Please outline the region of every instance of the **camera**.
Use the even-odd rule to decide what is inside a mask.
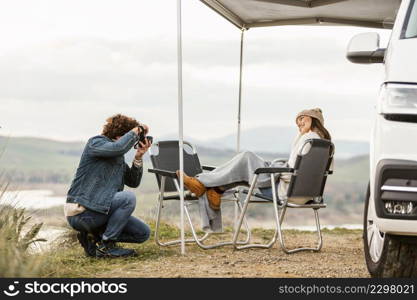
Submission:
[[[147,139],[151,145],[153,141],[153,137],[151,136],[146,136],[145,130],[143,126],[138,126],[138,128],[142,131],[139,134],[139,140],[135,143],[134,148],[136,149],[141,148],[140,142],[145,143],[145,139]]]

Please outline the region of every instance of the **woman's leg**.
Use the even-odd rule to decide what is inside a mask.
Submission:
[[[206,192],[208,201],[210,206],[213,210],[219,210],[221,202],[222,192],[227,189],[243,184],[247,185],[252,179],[257,168],[265,167],[270,164],[252,152],[246,151],[238,154],[229,161],[210,172],[197,174],[195,178],[184,175],[184,184],[188,189],[199,197]]]
[[[264,188],[259,188],[259,190],[263,196],[265,196],[271,199],[272,201],[273,197],[273,192],[272,187],[268,187]],[[278,190],[279,182],[280,181],[276,182],[276,190],[277,200],[279,200],[278,195]]]
[[[214,187],[225,186],[231,184],[243,182],[246,183],[251,182],[255,169],[268,166],[268,162],[267,162],[252,152],[246,151],[238,154],[229,161],[210,172],[197,174],[196,178],[206,187]]]
[[[268,188],[259,188],[261,194],[264,196],[272,199],[273,197],[272,188],[270,187],[266,187]]]
[[[247,186],[247,187],[249,186],[248,182],[241,181],[243,182],[237,182],[228,184],[218,187],[219,190],[223,192],[230,189],[240,186]]]

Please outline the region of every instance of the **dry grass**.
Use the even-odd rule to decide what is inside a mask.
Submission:
[[[137,257],[114,259],[98,259],[85,257],[81,248],[77,243],[73,232],[69,232],[57,247],[48,254],[48,260],[41,276],[48,277],[160,277],[166,278],[179,277],[368,277],[362,253],[362,246],[361,231],[357,230],[336,229],[323,231],[324,241],[324,247],[320,253],[305,252],[288,255],[275,246],[270,249],[252,249],[240,251],[235,251],[230,247],[225,247],[209,250],[203,250],[194,245],[187,245],[187,255],[181,256],[179,246],[165,247],[158,247],[152,239],[141,245],[125,244],[124,246],[133,248],[139,253]],[[285,231],[289,247],[304,245],[313,245],[315,241],[315,235],[311,232],[305,232],[294,230]],[[273,235],[273,230],[255,229],[253,236],[255,242],[264,242]],[[179,231],[176,227],[164,224],[162,228],[162,236],[167,239],[178,237]],[[226,230],[226,234],[213,236],[212,241],[231,236],[231,230]]]
[[[40,255],[30,254],[29,247],[33,244],[45,240],[36,238],[42,226],[42,223],[28,224],[31,217],[26,216],[24,209],[18,209],[9,205],[1,205],[1,200],[8,186],[7,184],[0,184],[0,270],[0,277],[25,277],[38,276],[42,267],[44,258]]]

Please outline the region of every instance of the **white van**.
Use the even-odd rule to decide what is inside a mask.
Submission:
[[[365,203],[364,216],[364,250],[368,269],[372,276],[395,277],[417,277],[417,271],[417,0],[404,0],[399,8],[387,49],[379,49],[379,35],[375,33],[364,33],[354,36],[351,40],[348,47],[347,58],[354,63],[384,63],[386,75],[377,100],[375,118],[372,133],[370,155],[370,180]]]

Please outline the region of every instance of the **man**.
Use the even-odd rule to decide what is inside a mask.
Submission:
[[[67,196],[67,200],[64,209],[69,225],[79,232],[77,236],[80,243],[88,256],[103,257],[115,257],[130,256],[135,254],[134,250],[117,247],[115,242],[141,243],[149,239],[150,231],[148,226],[138,218],[131,216],[136,206],[136,198],[134,193],[130,191],[123,191],[125,185],[134,188],[138,187],[142,178],[143,168],[142,158],[152,144],[146,138],[137,150],[131,168],[124,162],[124,154],[128,152],[139,139],[139,134],[144,130],[144,134],[148,133],[149,129],[146,125],[141,124],[134,119],[123,115],[118,114],[107,119],[102,134],[89,139],[82,154],[81,159]]]

